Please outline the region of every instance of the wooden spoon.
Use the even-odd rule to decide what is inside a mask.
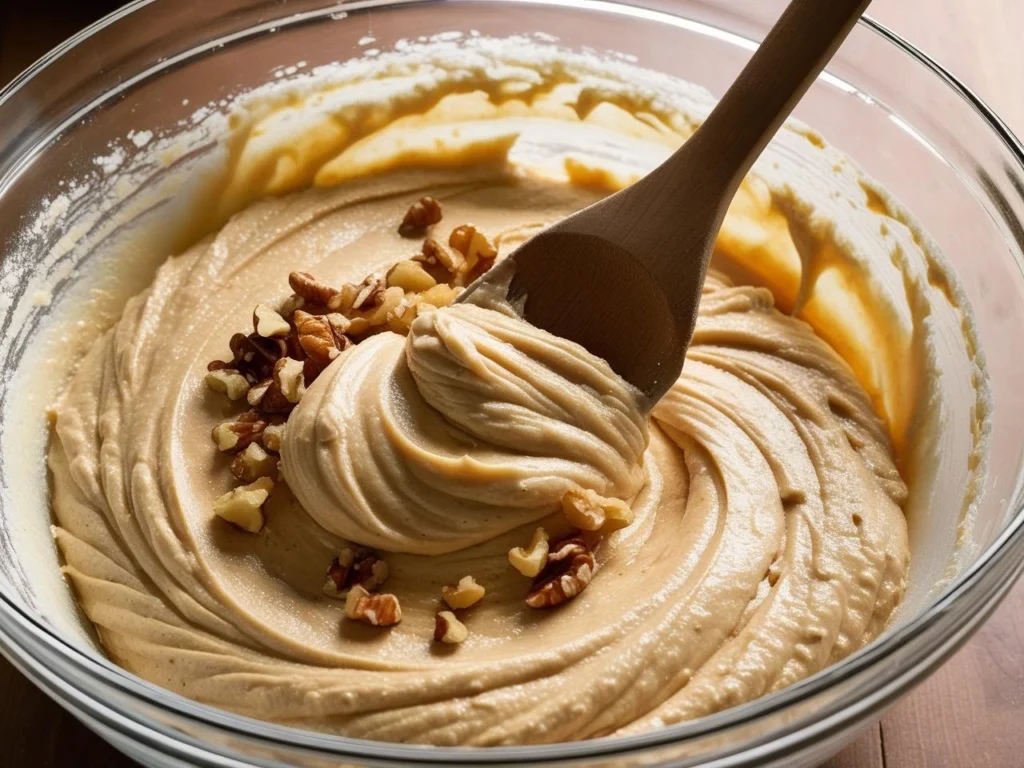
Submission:
[[[477,303],[500,290],[532,325],[576,342],[608,362],[615,371],[646,395],[651,408],[678,379],[695,323],[699,299],[716,237],[728,206],[747,171],[853,27],[870,0],[793,0],[731,87],[698,130],[671,157],[637,183],[549,227],[515,250],[504,262],[470,286],[459,300]]]

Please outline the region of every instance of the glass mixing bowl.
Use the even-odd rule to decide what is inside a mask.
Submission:
[[[609,52],[721,93],[780,10],[782,2],[645,0],[624,4],[594,0],[486,0],[329,2],[325,0],[140,0],[67,41],[0,92],[0,537],[0,650],[44,691],[124,752],[148,766],[334,765],[410,763],[631,765],[661,763],[727,766],[810,765],[830,755],[945,660],[987,617],[1010,588],[1024,564],[1021,497],[1024,358],[1009,346],[1024,326],[1024,180],[1024,149],[990,110],[936,63],[869,19],[860,24],[796,113],[849,155],[911,210],[949,258],[976,312],[977,332],[988,357],[993,411],[988,473],[956,574],[936,589],[920,587],[886,635],[854,656],[783,691],[703,719],[636,736],[543,746],[467,750],[375,743],[306,732],[235,716],[171,694],[109,663],[76,621],[49,535],[45,499],[15,482],[24,471],[39,471],[41,453],[15,440],[14,421],[42,415],[10,412],[10,388],[24,381],[26,355],[52,311],[73,296],[77,278],[89,268],[89,253],[43,262],[37,257],[89,233],[46,229],[36,214],[55,205],[55,181],[117,159],[108,142],[137,131],[170,132],[200,105],[217,102],[271,79],[276,68],[305,61],[308,67],[361,55],[368,44],[387,50],[403,39],[454,31],[500,37],[523,33],[573,49]],[[911,519],[911,535],[925,548],[955,535]],[[64,187],[61,205],[73,209],[103,189],[80,193]],[[28,287],[44,268],[54,291],[39,297]]]

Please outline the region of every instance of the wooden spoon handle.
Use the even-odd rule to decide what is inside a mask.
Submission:
[[[685,153],[718,160],[713,172],[724,190],[734,191],[754,162],[830,59],[869,4],[871,0],[793,0],[737,78],[701,127],[687,142],[687,151],[671,158],[665,165],[665,171],[672,172],[675,163],[686,163]]]
[[[664,163],[627,190],[607,200],[592,229],[602,228],[609,239],[617,238],[625,249],[640,256],[657,281],[672,288],[672,310],[683,326],[690,325],[687,340],[695,322],[696,306],[715,240],[727,208],[745,174],[846,37],[870,0],[793,0],[702,126]],[[626,222],[613,228],[605,222]]]
[[[655,403],[677,380],[693,330],[706,272],[724,215],[745,173],[836,50],[871,0],[794,0],[703,125],[664,163],[638,182],[551,226],[517,249],[506,263],[493,270],[459,298],[463,302],[483,284],[502,288],[528,321],[556,335],[573,340],[609,362],[611,367]]]

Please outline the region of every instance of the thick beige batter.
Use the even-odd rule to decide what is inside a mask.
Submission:
[[[614,497],[633,499],[645,484],[642,456],[647,445],[646,413],[639,411],[636,394],[605,363],[574,344],[497,311],[464,303],[415,319],[408,339],[395,334],[372,337],[359,345],[307,392],[289,421],[282,452],[283,471],[304,508],[327,529],[343,537],[386,551],[431,555],[452,552],[487,541],[551,514],[567,491],[581,487]]]
[[[903,474],[924,504],[918,479],[933,471],[927,436],[940,425],[939,346],[928,324],[935,295],[958,311],[961,296],[906,213],[812,131],[790,124],[741,188],[722,229],[683,376],[646,421],[624,385],[599,359],[516,320],[463,305],[419,318],[409,338],[382,333],[347,351],[318,378],[291,417],[283,452],[285,478],[268,502],[266,527],[252,536],[213,518],[213,501],[236,483],[210,441],[211,428],[237,411],[203,385],[207,361],[226,357],[230,333],[249,326],[254,305],[285,299],[290,271],[308,271],[337,286],[411,256],[419,245],[395,234],[402,212],[424,193],[443,201],[443,231],[470,221],[494,238],[504,255],[533,232],[627,182],[688,136],[711,102],[694,88],[633,68],[521,45],[483,40],[387,56],[253,96],[235,107],[218,172],[209,177],[192,222],[175,236],[195,244],[160,266],[149,289],[127,303],[121,321],[92,345],[59,402],[50,459],[57,538],[69,580],[111,659],[149,681],[211,705],[288,724],[382,740],[481,745],[549,742],[640,731],[740,704],[793,683],[862,647],[882,631],[905,590],[909,556]],[[637,520],[605,542],[591,586],[571,602],[548,612],[524,607],[529,583],[508,565],[508,549],[526,544],[539,523],[556,536],[568,530],[556,502],[574,484],[631,501]],[[384,550],[404,619],[388,630],[342,620],[343,604],[321,594],[325,571],[348,537]],[[457,649],[430,643],[440,588],[468,574],[487,587],[487,597],[464,617],[471,634]],[[979,394],[973,447],[980,452],[986,410]],[[967,357],[976,360],[969,314],[962,310]],[[968,470],[964,509],[971,503],[978,461]]]
[[[224,355],[230,329],[244,327],[256,302],[285,297],[288,271],[306,269],[338,285],[407,255],[411,245],[393,232],[400,211],[425,191],[442,199],[448,223],[473,221],[508,249],[537,226],[585,205],[595,194],[570,185],[515,177],[485,167],[455,172],[400,172],[254,204],[217,234],[163,265],[151,289],[131,302],[118,326],[93,346],[60,405],[51,462],[65,569],[111,657],[140,676],[202,701],[261,718],[370,738],[444,744],[501,744],[559,741],[644,729],[706,714],[779,689],[850,653],[878,635],[902,594],[908,561],[906,526],[899,506],[905,495],[885,430],[848,366],[806,325],[773,309],[771,292],[710,276],[684,375],[655,411],[648,440],[626,387],[598,360],[534,330],[535,350],[517,323],[467,306],[429,316],[408,340],[386,333],[354,347],[318,379],[290,423],[284,456],[286,477],[304,499],[329,497],[326,481],[342,472],[365,487],[364,506],[311,503],[308,515],[286,491],[273,496],[264,532],[251,536],[212,518],[212,502],[233,483],[208,434],[228,410],[202,383],[206,361]],[[506,552],[526,540],[571,482],[634,499],[637,521],[606,543],[595,582],[578,598],[554,612],[533,612],[522,605],[528,583],[507,565]],[[355,536],[391,552],[389,591],[401,596],[404,620],[388,631],[341,621],[342,606],[319,593],[326,567],[343,542],[327,530]],[[467,620],[471,636],[454,654],[429,643],[439,588],[470,572],[489,594]],[[498,378],[469,369],[464,361],[486,349],[505,362]],[[457,361],[441,353],[440,337],[459,337],[465,355]],[[320,428],[346,435],[326,450],[310,437]],[[550,386],[552,399],[525,397],[526,388]],[[451,375],[461,379],[461,402],[449,398]],[[566,530],[556,513],[544,522],[553,531]],[[531,418],[545,435],[517,430]],[[425,490],[408,478],[433,478]],[[459,517],[443,514],[458,499]],[[475,438],[460,447],[461,431]]]

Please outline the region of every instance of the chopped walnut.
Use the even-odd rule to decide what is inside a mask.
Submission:
[[[369,309],[380,304],[382,295],[385,291],[387,287],[386,282],[383,277],[377,274],[372,274],[366,277],[362,284],[357,287],[357,291],[351,305],[351,310]]]
[[[455,228],[451,233],[449,239],[449,245],[463,255],[466,260],[465,270],[467,273],[475,268],[479,262],[493,260],[497,255],[497,249],[484,233],[480,232],[476,227],[470,224],[466,224]]]
[[[260,406],[265,395],[273,383],[273,379],[267,379],[253,385],[248,391],[246,397],[248,402],[251,407],[256,408]]]
[[[434,640],[448,644],[458,644],[463,642],[468,636],[468,630],[464,624],[458,620],[456,616],[450,611],[442,611],[437,613],[435,619]]]
[[[309,273],[303,272],[293,272],[288,276],[289,284],[295,294],[308,303],[325,307],[330,305],[331,301],[340,291],[324,283]]]
[[[292,315],[292,331],[284,340],[286,343],[286,352],[285,357],[304,362],[308,357],[299,340],[299,336],[295,326],[295,317],[296,313],[303,312],[302,310],[297,310]]]
[[[442,218],[442,211],[440,203],[434,198],[430,196],[425,196],[411,205],[398,228],[398,232],[402,237],[411,238],[422,236],[428,227],[440,222]]]
[[[601,530],[605,533],[613,532],[629,526],[634,522],[635,514],[631,507],[621,500],[612,498],[602,498],[602,507],[605,513],[605,522]]]
[[[579,595],[592,580],[597,568],[595,556],[582,537],[577,536],[564,539],[551,546],[547,565],[535,580],[525,602],[532,608],[544,608],[556,606]]]
[[[436,280],[425,270],[421,264],[411,260],[397,262],[387,273],[386,279],[388,287],[398,287],[407,292],[418,293],[426,290],[437,284]]]
[[[572,489],[564,494],[561,502],[564,513],[570,525],[583,530],[594,531],[600,530],[605,521],[605,515],[600,506],[593,502],[585,492],[579,489]]]
[[[311,384],[340,353],[361,338],[387,330],[406,335],[416,317],[451,304],[458,297],[468,279],[482,272],[498,255],[493,243],[471,224],[453,229],[446,242],[427,238],[418,255],[398,262],[385,272],[370,274],[359,284],[346,283],[337,289],[307,272],[292,272],[287,279],[293,293],[278,305],[258,303],[253,312],[253,333],[236,333],[230,338],[231,361],[211,361],[206,379],[210,387],[236,401],[245,399],[252,411],[213,428],[213,438],[219,450],[237,454],[231,469],[242,480],[271,474],[274,463],[278,465],[285,420]],[[403,234],[428,234],[428,228],[441,220],[440,204],[427,196],[410,207],[402,226]]]
[[[225,368],[221,368],[207,372],[205,379],[207,386],[214,391],[225,394],[233,401],[238,400],[246,396],[250,389],[250,383],[243,375],[236,370]]]
[[[400,334],[407,334],[413,321],[417,316],[418,299],[414,295],[410,294],[402,298],[394,308],[387,313],[386,318],[388,328],[393,331]]]
[[[291,326],[278,312],[262,304],[258,304],[254,310],[253,317],[253,326],[258,336],[266,338],[283,337],[291,333]]]
[[[400,622],[402,617],[400,605],[396,595],[384,593],[372,594],[360,585],[355,585],[349,591],[346,599],[345,610],[346,618],[376,626],[392,626]]]
[[[400,288],[396,287],[389,287],[379,294],[377,301],[377,306],[368,313],[365,317],[371,328],[387,324],[395,311],[402,303],[405,297],[404,291]]]
[[[484,587],[476,582],[472,576],[466,576],[461,579],[456,587],[444,586],[441,591],[444,602],[453,609],[463,609],[468,608],[480,601],[484,596],[486,591]]]
[[[236,449],[239,443],[239,434],[235,431],[233,422],[225,422],[214,427],[212,433],[212,438],[217,446],[218,450],[226,452]]]
[[[628,526],[633,522],[634,514],[631,508],[621,500],[603,497],[590,490],[572,489],[564,494],[562,501],[563,512],[571,525],[582,530],[609,533]]]
[[[390,573],[389,565],[384,560],[377,560],[371,564],[369,575],[364,578],[360,577],[359,583],[365,588],[372,591],[380,588],[388,580]]]
[[[540,573],[547,563],[549,551],[549,537],[544,528],[538,527],[535,531],[528,549],[517,547],[510,550],[508,556],[510,564],[525,577],[534,578]]]
[[[412,256],[410,260],[421,265],[432,274],[438,273],[436,268],[444,270],[437,258],[432,245],[425,248],[421,246],[421,252]],[[446,273],[444,277],[450,277]]]
[[[338,556],[333,560],[328,569],[327,578],[323,587],[323,592],[329,596],[335,597],[346,593],[353,583],[352,569],[357,555],[353,549],[347,547],[342,549]]]
[[[267,424],[256,412],[250,411],[240,415],[234,420],[221,423],[213,428],[212,437],[219,450],[229,452],[242,450],[252,443],[259,440]]]
[[[343,335],[347,333],[353,324],[352,320],[341,313],[333,312],[324,316],[332,330],[336,334]]]
[[[263,477],[250,484],[236,488],[220,496],[214,503],[214,511],[215,515],[250,533],[257,533],[262,529],[265,520],[262,508],[274,486],[273,480],[267,477]]]
[[[347,313],[351,311],[355,301],[360,291],[360,287],[352,284],[345,284],[333,298],[328,302],[327,306],[330,311],[335,312]]]
[[[244,482],[250,483],[262,477],[276,476],[279,460],[276,456],[271,456],[259,443],[253,442],[248,445],[245,450],[235,456],[231,466],[231,472],[238,479]]]
[[[287,354],[287,345],[284,340],[276,338],[264,338],[255,333],[247,335],[239,333],[232,336],[229,345],[234,357],[234,367],[254,383],[269,378],[276,362]]]
[[[268,424],[264,429],[262,437],[262,441],[265,448],[269,451],[280,452],[286,424],[282,423],[280,424]]]
[[[323,589],[324,594],[333,598],[343,598],[353,586],[358,585],[370,592],[374,592],[384,585],[390,575],[388,564],[371,552],[345,547],[331,563]]]
[[[462,290],[440,283],[418,295],[418,307],[425,305],[430,305],[437,308],[446,307],[453,303]]]
[[[294,320],[298,342],[306,354],[320,369],[326,368],[344,349],[351,345],[351,341],[342,333],[337,332],[334,327],[338,322],[332,323],[328,316],[317,316],[299,310],[294,313]]]
[[[295,403],[289,400],[282,390],[281,384],[273,378],[256,385],[250,393],[256,390],[258,396],[262,392],[255,407],[265,414],[278,414],[287,415],[294,407]]]
[[[289,358],[282,358],[275,366],[273,372],[273,381],[290,404],[297,404],[305,392],[305,386],[302,362]],[[270,390],[264,397],[264,401],[270,395]]]
[[[460,274],[466,262],[465,257],[459,252],[433,239],[428,239],[423,242],[422,252],[428,263],[432,261],[442,265],[453,277]]]

